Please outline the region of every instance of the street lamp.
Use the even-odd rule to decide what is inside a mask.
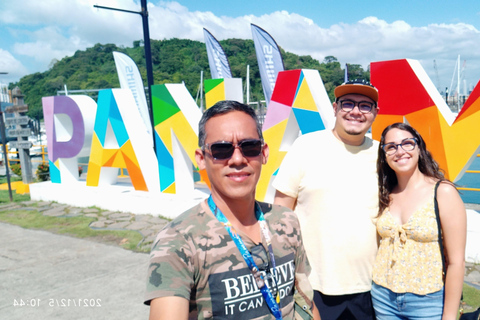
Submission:
[[[148,90],[148,107],[151,125],[152,125],[152,129],[154,152],[156,153],[155,133],[155,129],[153,118],[152,101],[151,88],[153,84],[153,71],[151,55],[151,51],[149,29],[148,21],[147,0],[141,0],[141,11],[134,11],[128,10],[109,7],[94,5],[94,7],[98,8],[118,11],[130,13],[138,14],[142,16],[143,29],[144,39],[144,47],[146,63],[147,78]]]

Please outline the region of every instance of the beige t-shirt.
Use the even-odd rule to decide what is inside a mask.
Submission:
[[[289,196],[297,198],[295,211],[299,218],[306,250],[312,269],[310,279],[313,289],[328,295],[340,295],[364,292],[371,290],[372,269],[377,249],[376,229],[372,219],[377,215],[378,195],[376,164],[379,143],[367,137],[361,146],[353,146],[347,145],[337,139],[329,129],[303,135],[297,139],[285,157],[273,184],[276,189]]]

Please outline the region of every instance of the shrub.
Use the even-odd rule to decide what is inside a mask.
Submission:
[[[22,175],[21,166],[19,163],[16,163],[10,166],[10,167],[13,173],[19,176],[21,176]]]
[[[49,164],[43,163],[39,165],[38,166],[36,172],[36,176],[39,181],[46,181],[50,180]]]

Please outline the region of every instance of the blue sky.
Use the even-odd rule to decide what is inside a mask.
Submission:
[[[151,38],[156,39],[182,38],[203,41],[202,28],[206,28],[218,39],[236,38],[251,39],[250,23],[255,23],[269,32],[281,47],[288,51],[302,55],[309,55],[321,61],[326,56],[333,55],[342,63],[361,64],[365,69],[370,62],[406,58],[419,60],[433,82],[443,88],[451,85],[458,55],[465,66],[462,75],[466,88],[471,89],[480,80],[480,1],[427,0],[341,1],[320,1],[253,0],[236,1],[192,0],[166,1],[149,0],[149,21]],[[118,45],[131,46],[132,42],[143,37],[140,16],[136,15],[92,8],[94,4],[131,10],[140,11],[140,2],[132,0],[52,0],[48,1],[28,0],[1,0],[0,5],[0,70],[9,74],[0,76],[0,82],[5,83],[16,81],[26,74],[46,71],[52,62],[74,54],[75,50],[83,50],[98,43],[114,43]],[[437,66],[438,78],[434,69],[434,59]]]
[[[230,1],[206,0],[202,1],[190,0],[177,1],[192,11],[210,11],[220,16],[223,15],[233,17],[253,14],[258,16],[280,10],[285,10],[291,13],[296,13],[311,19],[321,27],[327,28],[333,24],[342,23],[351,23],[369,16],[375,16],[390,23],[397,20],[404,20],[412,26],[419,27],[434,23],[457,23],[461,22],[471,24],[478,29],[480,22],[480,6],[477,1],[467,0],[459,1],[437,0],[408,0],[398,1],[390,0],[378,1],[366,0],[362,1],[354,0],[332,1],[313,0],[300,2],[290,0],[262,1]]]

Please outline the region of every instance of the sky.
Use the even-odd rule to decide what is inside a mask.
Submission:
[[[150,38],[159,40],[175,38],[203,41],[203,28],[207,29],[219,40],[233,38],[252,39],[250,24],[254,23],[267,31],[284,50],[300,55],[310,55],[321,62],[327,56],[335,56],[344,68],[345,63],[362,65],[366,69],[371,62],[406,58],[418,60],[436,86],[440,88],[454,88],[457,84],[457,62],[460,55],[461,92],[472,89],[480,81],[480,0],[401,0],[365,1],[351,0],[336,1],[328,0],[244,0],[240,1],[196,0],[163,1],[148,0]],[[47,71],[53,62],[100,43],[111,43],[131,47],[134,41],[143,39],[142,19],[140,15],[95,8],[94,4],[139,12],[141,8],[139,0],[0,0],[0,74],[0,83],[16,82],[22,77],[31,73]]]

